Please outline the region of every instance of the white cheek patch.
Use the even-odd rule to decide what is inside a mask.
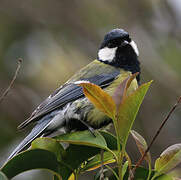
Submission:
[[[138,57],[139,55],[139,53],[138,48],[135,42],[133,41],[131,41],[130,44],[134,50],[137,55]]]
[[[99,50],[98,55],[99,59],[103,61],[107,61],[111,62],[114,58],[116,54],[116,51],[118,47],[112,48],[105,47],[105,48]]]

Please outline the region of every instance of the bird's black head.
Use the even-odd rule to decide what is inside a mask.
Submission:
[[[105,35],[103,42],[102,42],[98,52],[98,60],[99,60],[107,64],[113,65],[114,66],[119,67],[132,72],[132,73],[139,72],[140,72],[140,68],[138,59],[139,53],[136,43],[133,41],[131,39],[128,33],[122,29],[113,29]]]

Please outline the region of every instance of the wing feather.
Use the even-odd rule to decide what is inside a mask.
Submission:
[[[64,85],[60,87],[39,105],[28,119],[18,126],[19,129],[21,129],[28,125],[30,123],[39,120],[41,117],[54,110],[62,107],[66,104],[70,102],[74,101],[84,96],[82,89],[82,87],[76,85],[72,82]],[[109,85],[120,73],[120,71],[116,71],[113,73],[97,75],[93,77],[85,79],[79,79],[81,80],[85,80],[100,86],[103,88]]]

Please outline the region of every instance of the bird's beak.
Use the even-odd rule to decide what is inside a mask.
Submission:
[[[128,41],[124,40],[119,47],[123,47],[129,44],[133,49],[135,52],[137,56],[139,56],[139,52],[136,44],[134,41],[132,41],[129,43]]]
[[[128,43],[129,45],[129,42],[125,40],[121,43],[120,47],[123,47],[127,45]]]

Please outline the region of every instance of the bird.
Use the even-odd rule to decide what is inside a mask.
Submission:
[[[34,126],[30,132],[20,143],[9,156],[8,160],[12,158],[25,149],[30,146],[31,142],[38,137],[52,136],[57,133],[68,133],[75,131],[90,130],[91,132],[95,129],[99,129],[108,125],[113,121],[102,112],[97,109],[84,95],[82,87],[78,86],[76,82],[85,81],[98,85],[111,96],[119,84],[131,74],[139,72],[136,78],[132,82],[128,90],[132,92],[138,88],[140,81],[140,63],[138,59],[139,53],[136,43],[131,39],[128,32],[122,29],[117,28],[110,31],[105,35],[101,44],[98,49],[97,58],[74,74],[70,79],[58,88],[35,109],[29,118],[19,125],[18,129],[23,129],[30,124],[34,124]]]

